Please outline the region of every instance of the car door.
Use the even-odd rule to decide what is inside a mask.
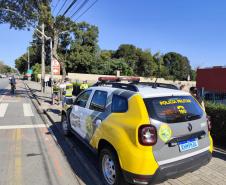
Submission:
[[[88,143],[91,139],[96,129],[102,121],[107,113],[108,110],[106,108],[108,92],[100,90],[96,90],[93,94],[91,98],[91,100],[88,104],[86,109],[82,112],[84,113],[82,118],[81,125],[81,129],[84,133],[82,134],[86,135],[86,140]]]
[[[92,92],[92,90],[87,90],[85,91],[77,97],[74,103],[70,116],[70,121],[72,129],[78,134],[82,137],[85,138],[86,135],[85,134],[83,130],[81,125],[84,120],[83,118],[86,110],[86,107],[87,103],[90,99]]]

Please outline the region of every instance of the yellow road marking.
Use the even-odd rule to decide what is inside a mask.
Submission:
[[[15,156],[15,161],[14,166],[15,170],[14,173],[15,171],[14,178],[14,185],[21,185],[22,183],[22,179],[21,168],[22,164],[21,157],[21,137],[22,139],[21,129],[16,129],[16,141]]]
[[[14,185],[14,179],[13,177],[14,173],[12,173],[14,169],[14,160],[12,160],[14,156],[15,145],[13,144],[9,146],[11,147],[9,149],[8,166],[8,173],[7,171],[8,176],[7,174],[8,185]],[[14,143],[16,136],[16,131],[14,130],[10,133],[12,134],[11,137],[11,141],[13,141]]]

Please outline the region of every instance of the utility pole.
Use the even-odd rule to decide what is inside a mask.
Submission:
[[[31,76],[30,71],[30,59],[29,46],[27,50],[28,55],[28,59],[27,60],[28,64],[28,68],[27,73],[29,74],[28,79],[30,82],[31,78],[30,74]]]
[[[44,32],[42,31],[44,30],[40,31],[39,29],[36,29],[37,32],[42,35],[42,39],[44,36],[44,39],[49,40],[50,44],[50,57],[51,65],[50,63],[51,67],[51,83],[50,81],[51,85],[51,90],[52,100],[52,104],[54,103],[53,96],[53,56],[52,45],[52,41],[53,41],[51,37],[46,36]],[[44,66],[45,68],[45,65]],[[45,73],[44,74],[45,76]]]
[[[42,65],[41,66],[41,89],[44,94],[45,90],[45,45],[44,30],[44,24],[43,22],[41,26],[42,30],[42,34],[41,38],[42,42],[42,46],[41,61]]]
[[[28,52],[27,50],[28,54],[28,70],[30,70],[30,59],[29,46],[28,48]]]
[[[54,99],[53,94],[53,59],[52,44],[52,39],[53,38],[49,37],[50,45],[50,59],[51,63],[50,61],[51,69],[51,93],[52,97],[51,95],[52,99],[52,104],[54,104],[54,100],[53,97]]]

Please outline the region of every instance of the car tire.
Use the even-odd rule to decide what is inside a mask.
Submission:
[[[66,115],[64,113],[62,116],[62,123],[61,123],[63,134],[66,136],[70,136],[71,134],[70,128],[71,130],[70,124]]]
[[[111,147],[105,147],[107,148],[103,148],[100,152],[99,159],[99,168],[105,185],[125,185],[127,184],[124,179],[122,175],[120,166],[117,154],[116,153]]]

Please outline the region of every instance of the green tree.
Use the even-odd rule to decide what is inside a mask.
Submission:
[[[164,65],[168,68],[169,72],[169,76],[172,76],[174,80],[178,79],[179,80],[187,80],[188,75],[190,75],[191,68],[190,63],[187,57],[185,57],[178,53],[172,52],[168,52],[170,53],[165,54],[163,58]]]
[[[3,61],[0,61],[0,73],[5,74],[12,72],[13,70],[10,66],[6,65],[5,65]]]
[[[142,51],[140,48],[138,51],[137,49],[138,62],[137,60],[136,67],[136,74],[140,76],[149,77],[151,77],[153,74],[156,67],[154,61],[153,57],[150,52],[151,51],[145,50],[147,51]]]
[[[40,75],[41,71],[41,64],[37,63],[36,64],[32,66],[33,74],[34,80],[37,81],[37,77],[39,73]]]
[[[69,71],[73,72],[90,73],[94,71],[98,72],[95,63],[97,64],[97,55],[98,47],[97,43],[98,35],[98,29],[97,27],[84,22],[79,23],[75,24],[72,30],[74,35],[74,39],[71,40],[70,45],[70,49],[68,53],[68,59],[66,63],[67,69]]]
[[[128,44],[124,44],[120,45],[118,49],[116,51],[113,57],[116,58],[123,58],[130,68],[134,70],[135,69],[139,58],[138,59],[137,53],[137,49],[134,45]]]
[[[190,78],[192,81],[196,81],[196,70],[193,70],[193,68],[190,72]]]
[[[35,24],[38,20],[38,16],[40,11],[39,6],[40,1],[28,0],[1,0],[0,3],[0,24],[3,23],[9,23],[10,25],[10,27],[12,27],[16,29],[21,29],[28,28],[35,25]]]
[[[22,55],[22,56],[15,60],[15,66],[21,74],[25,74],[27,70],[27,58],[26,60],[27,55],[25,54]]]

